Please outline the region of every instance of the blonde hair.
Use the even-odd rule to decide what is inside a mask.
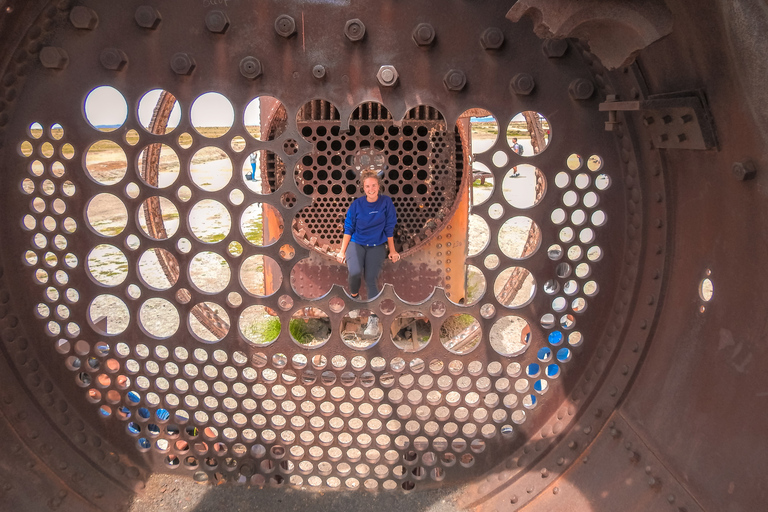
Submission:
[[[380,187],[382,185],[382,181],[379,175],[377,170],[373,169],[366,169],[360,172],[360,181],[362,186],[366,179],[372,178],[376,179]]]

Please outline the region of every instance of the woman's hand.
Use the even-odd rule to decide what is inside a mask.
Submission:
[[[336,255],[336,259],[339,263],[343,264],[345,261],[345,252],[340,252]]]
[[[394,262],[398,262],[400,259],[401,258],[399,254],[395,251],[391,251],[388,256],[391,261]]]

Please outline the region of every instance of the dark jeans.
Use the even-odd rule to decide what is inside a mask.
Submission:
[[[349,286],[351,294],[358,294],[360,289],[361,281],[364,277],[369,299],[378,295],[379,291],[377,284],[377,280],[387,253],[386,248],[386,244],[370,247],[359,245],[351,241],[346,252],[346,258],[349,274]]]

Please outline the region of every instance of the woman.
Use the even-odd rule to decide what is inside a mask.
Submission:
[[[379,291],[377,280],[389,247],[389,259],[393,262],[400,261],[400,256],[394,247],[393,234],[397,219],[395,209],[391,198],[378,195],[382,184],[376,170],[366,170],[361,173],[361,179],[365,195],[353,201],[347,212],[342,243],[337,259],[339,263],[347,262],[349,274],[349,289],[353,298],[359,297],[361,278],[365,279],[369,299],[378,295]]]

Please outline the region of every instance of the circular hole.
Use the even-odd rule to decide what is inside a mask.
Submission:
[[[524,319],[517,316],[507,316],[501,318],[494,323],[489,334],[491,346],[495,351],[501,355],[509,357],[519,355],[525,352],[529,344],[531,336],[531,330],[528,324]]]
[[[257,345],[267,345],[275,341],[278,337],[281,331],[281,322],[279,317],[269,308],[259,305],[248,306],[241,314],[239,321],[239,328],[242,335],[246,340]]]
[[[513,259],[524,259],[529,257],[537,251],[541,242],[542,235],[539,227],[531,218],[520,216],[506,220],[499,230],[498,235],[499,247],[506,256]]]
[[[202,252],[195,255],[190,262],[188,271],[190,280],[197,290],[209,294],[214,294],[222,292],[229,284],[231,276],[231,271],[228,262],[219,254],[212,252]]]
[[[611,180],[609,176],[605,174],[599,174],[595,179],[595,187],[599,190],[605,190],[609,188],[611,184]]]
[[[88,203],[86,210],[86,220],[88,221],[89,227],[99,234],[106,237],[111,237],[121,234],[126,227],[128,222],[128,213],[125,205],[120,199],[113,195],[108,193],[101,193],[92,198]]]
[[[390,330],[391,337],[393,342],[397,347],[406,352],[416,352],[422,349],[429,343],[432,333],[431,321],[422,313],[417,311],[406,311],[395,318],[392,323]]]
[[[115,88],[108,86],[101,86],[92,90],[86,98],[84,106],[85,117],[89,124],[98,131],[109,132],[116,130],[124,124],[127,118],[128,112],[128,108],[127,103],[123,95]]]
[[[221,137],[227,133],[233,125],[234,121],[234,110],[229,100],[221,94],[216,92],[211,92],[200,95],[193,103],[190,112],[190,120],[196,132],[202,136],[208,138],[216,138]]]
[[[478,255],[487,247],[490,242],[490,229],[484,219],[478,215],[472,214],[469,219],[468,236],[468,245],[469,257],[473,257]]]
[[[88,254],[86,258],[86,267],[91,277],[97,282],[105,286],[116,286],[122,283],[126,278],[128,274],[128,260],[124,253],[114,246],[106,244],[102,244],[93,248]]]
[[[587,162],[587,166],[589,170],[594,172],[598,171],[602,168],[603,164],[602,158],[597,155],[593,155],[589,157]]]
[[[563,195],[562,201],[565,206],[570,207],[574,207],[579,201],[579,196],[576,192],[572,190],[567,190]]]
[[[157,339],[163,339],[171,337],[177,332],[180,325],[180,317],[178,311],[174,305],[165,299],[159,298],[151,298],[144,302],[139,311],[139,321],[140,325],[146,334]]]
[[[164,249],[156,248],[150,248],[143,253],[139,259],[138,266],[139,276],[144,284],[149,287],[156,290],[167,290],[176,284],[179,276],[179,266],[178,261],[173,254]]]
[[[138,118],[141,125],[147,132],[160,135],[172,132],[179,124],[181,117],[181,111],[179,103],[171,93],[160,89],[156,89],[150,91],[143,95],[138,104]]]
[[[589,175],[585,173],[580,173],[575,177],[574,183],[577,188],[582,190],[590,186],[591,180]]]
[[[148,238],[155,240],[164,240],[174,236],[179,227],[179,212],[175,205],[169,200],[161,196],[154,196],[146,199],[140,206],[137,213],[139,227]]]
[[[594,226],[599,227],[604,226],[607,220],[606,214],[601,210],[596,210],[591,216],[591,221]]]
[[[708,277],[703,279],[700,283],[699,288],[699,295],[701,299],[705,302],[711,301],[713,296],[714,290],[713,281]]]
[[[189,229],[196,238],[202,242],[211,244],[220,242],[226,238],[230,232],[232,223],[230,214],[227,208],[220,202],[210,199],[206,199],[196,203],[191,209],[188,218]]]
[[[457,354],[467,354],[476,348],[482,339],[482,330],[479,321],[471,315],[467,314],[455,314],[446,318],[440,328],[440,341],[445,348],[451,352]]]
[[[275,138],[275,133],[267,133],[267,131],[262,131],[262,120],[269,119],[279,111],[284,112],[284,108],[278,99],[268,96],[261,96],[250,101],[244,112],[244,125],[246,130],[254,139],[261,140],[271,140]]]
[[[243,164],[242,171],[243,179],[245,184],[248,189],[257,194],[264,195],[273,193],[279,186],[275,181],[276,177],[285,175],[286,170],[286,166],[279,156],[270,151],[264,150],[255,151],[248,155]]]
[[[120,299],[112,295],[104,294],[96,297],[92,300],[88,308],[88,317],[91,327],[97,332],[101,334],[110,336],[119,335],[127,329],[130,321],[130,313],[125,303]]]
[[[85,168],[90,178],[95,182],[101,185],[107,186],[115,184],[121,181],[124,177],[127,171],[127,158],[125,152],[117,143],[106,140],[101,140],[93,144],[87,149],[85,159]]]
[[[492,157],[492,161],[495,166],[499,167],[503,167],[507,165],[509,159],[506,153],[502,151],[496,151]]]
[[[545,175],[537,168],[527,164],[522,164],[513,168],[511,172],[506,175],[502,184],[502,191],[509,204],[518,209],[527,209],[539,204],[545,195],[547,185]]]
[[[542,115],[534,111],[525,111],[518,114],[511,119],[506,131],[507,141],[511,149],[520,156],[529,157],[540,153],[546,149],[551,139],[551,128],[548,120]]]
[[[240,268],[240,282],[244,289],[250,294],[259,297],[266,297],[275,293],[281,286],[283,277],[280,266],[275,260],[268,256],[259,255],[255,255],[247,258],[242,264]],[[292,306],[293,302],[291,298],[291,305],[288,309]]]
[[[501,305],[511,308],[520,308],[530,303],[534,298],[536,291],[536,282],[532,273],[523,267],[509,267],[501,272],[496,279],[494,286],[494,295]]]
[[[342,320],[340,329],[342,341],[348,346],[352,348],[361,350],[369,348],[377,343],[383,334],[383,330],[378,316],[370,310],[364,309],[358,309],[349,312]]]
[[[577,154],[571,154],[566,161],[567,167],[571,170],[576,170],[580,169],[583,164],[583,160],[581,156]]]
[[[562,208],[557,208],[552,211],[550,218],[554,225],[561,225],[565,222],[567,218],[567,214],[565,212]]]
[[[199,150],[193,155],[190,165],[190,173],[193,183],[202,190],[209,192],[215,192],[224,188],[231,180],[233,173],[233,165],[231,160],[227,154],[219,148],[212,146],[208,146]]]
[[[154,188],[165,188],[173,184],[180,174],[180,161],[175,151],[165,144],[156,143],[148,146],[143,149],[139,155],[137,168],[140,179],[147,185]]]
[[[492,194],[494,189],[494,178],[492,173],[487,166],[479,162],[473,161],[472,164],[473,177],[472,196],[472,205],[477,206],[486,202]]]
[[[300,309],[293,314],[289,324],[289,331],[292,339],[297,343],[302,346],[310,348],[316,348],[325,344],[331,336],[332,328],[330,319],[326,313],[319,309],[309,307]]]
[[[190,312],[188,318],[189,328],[193,335],[203,342],[210,343],[215,343],[223,339],[229,331],[229,317],[224,308],[215,303],[209,302],[203,302],[194,306]]]
[[[267,203],[254,203],[245,209],[241,217],[240,226],[241,232],[248,242],[253,245],[259,247],[264,247],[272,245],[282,236],[284,227],[283,218],[277,209],[273,206]]]

